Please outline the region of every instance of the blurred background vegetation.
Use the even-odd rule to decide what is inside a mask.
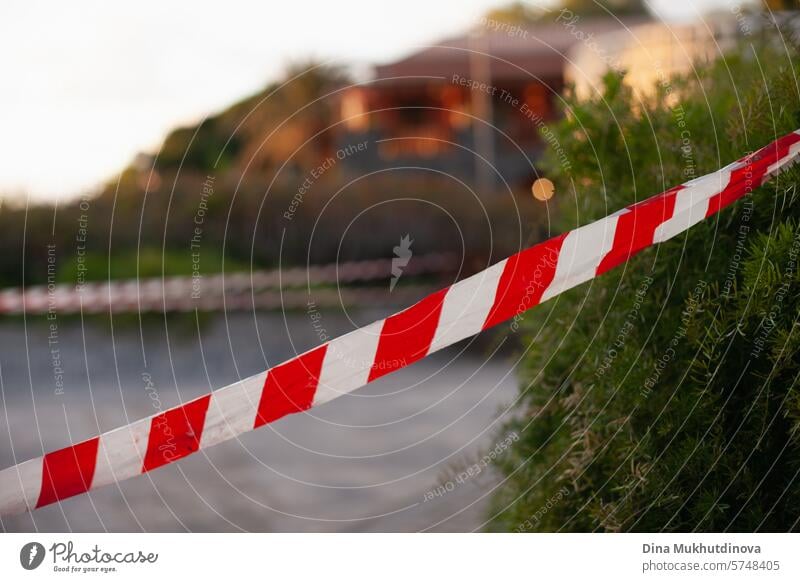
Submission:
[[[0,261],[0,287],[42,283],[46,280],[47,244],[54,244],[63,260],[58,261],[58,281],[73,282],[77,279],[76,253],[82,220],[86,227],[85,260],[87,280],[191,274],[193,268],[191,241],[200,218],[201,273],[214,273],[223,270],[230,271],[298,265],[391,257],[391,249],[404,234],[413,233],[415,252],[464,252],[467,270],[504,257],[542,235],[543,214],[529,195],[476,196],[465,183],[427,173],[395,171],[349,182],[338,163],[314,180],[289,222],[285,216],[305,179],[336,149],[329,143],[338,118],[326,96],[350,81],[341,70],[305,63],[288,71],[285,78],[195,126],[177,129],[168,135],[156,156],[142,155],[96,195],[54,207],[47,204],[23,206],[6,199],[0,214],[0,243],[5,251]],[[204,182],[210,177],[214,194],[202,197]],[[208,207],[199,215],[201,201]]]

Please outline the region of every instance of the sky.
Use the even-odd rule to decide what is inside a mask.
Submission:
[[[0,195],[41,202],[74,197],[110,179],[140,151],[154,151],[171,128],[192,123],[253,93],[281,75],[287,65],[312,59],[359,66],[389,61],[471,27],[489,9],[506,3],[501,0],[406,0],[388,3],[356,0],[252,1],[116,0],[110,1],[64,0],[2,0],[0,14]],[[689,20],[710,9],[735,5],[736,0],[650,0],[656,15],[668,20]]]

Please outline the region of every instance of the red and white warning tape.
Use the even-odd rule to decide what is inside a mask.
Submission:
[[[392,259],[371,260],[277,270],[192,277],[187,276],[91,282],[78,286],[68,284],[44,285],[0,290],[0,314],[83,313],[163,312],[204,310],[270,308],[290,308],[305,307],[305,300],[300,294],[294,296],[304,302],[300,306],[290,297],[268,290],[311,285],[342,284],[383,279],[389,280],[392,273]],[[414,257],[403,270],[403,277],[419,275],[452,272],[457,265],[457,258],[448,252]],[[344,291],[342,300],[366,300],[375,303],[387,297],[363,290],[352,289]],[[328,295],[324,290],[319,293],[323,297]]]
[[[403,311],[328,342],[271,369],[154,416],[0,471],[0,515],[8,515],[38,508],[93,489],[147,472],[291,414],[320,405],[470,336],[513,317],[534,306],[611,269],[648,246],[666,241],[715,213],[762,184],[767,177],[794,161],[800,152],[800,129],[713,173],[688,182],[587,225],[528,248],[464,280],[428,296]]]

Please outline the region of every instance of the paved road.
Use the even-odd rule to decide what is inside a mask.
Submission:
[[[474,347],[461,354],[463,345],[436,355],[309,413],[293,416],[155,472],[30,514],[2,521],[2,530],[147,531],[363,531],[472,530],[481,524],[486,502],[480,499],[494,481],[485,474],[455,487],[453,491],[426,501],[447,469],[471,463],[479,452],[495,443],[498,420],[517,392],[509,356],[488,357],[488,349]],[[29,319],[27,330],[21,320],[0,323],[3,402],[0,411],[0,463],[2,467],[82,439],[155,412],[154,403],[165,408],[275,364],[292,355],[292,344],[299,352],[317,344],[321,332],[334,336],[386,314],[362,311],[354,315],[352,324],[345,314],[324,312],[314,321],[306,314],[262,313],[255,322],[249,313],[209,316],[198,329],[191,316],[165,319],[154,315],[144,323],[144,344],[135,318],[116,320],[113,331],[105,319],[82,326],[78,320],[59,319],[54,334],[44,318]]]

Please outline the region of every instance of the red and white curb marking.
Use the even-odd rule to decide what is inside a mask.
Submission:
[[[320,405],[505,320],[615,267],[648,246],[668,240],[730,204],[763,183],[767,177],[794,161],[800,151],[800,129],[713,173],[688,182],[587,225],[528,248],[456,284],[432,294],[399,313],[328,342],[271,369],[154,416],[0,471],[0,515],[9,515],[35,509],[84,492],[147,472],[291,414]]]

